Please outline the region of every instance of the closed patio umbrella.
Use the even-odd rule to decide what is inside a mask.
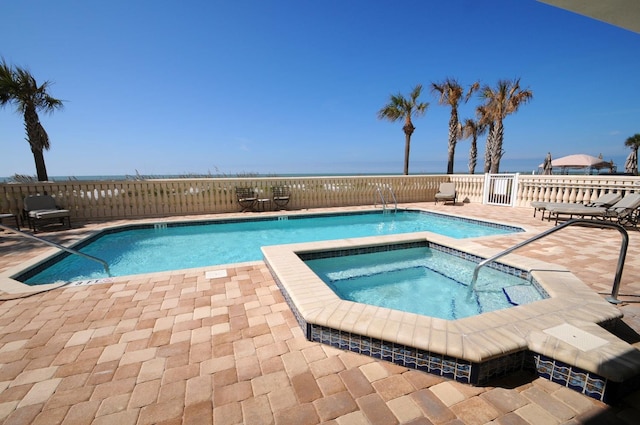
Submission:
[[[638,163],[637,152],[634,148],[628,156],[625,162],[625,171],[626,173],[630,173],[636,175],[638,174]]]
[[[550,151],[545,158],[543,165],[543,174],[546,175],[551,175],[552,173],[552,157]]]

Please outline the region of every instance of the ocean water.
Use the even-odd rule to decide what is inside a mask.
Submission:
[[[197,174],[164,175],[98,175],[76,176],[49,176],[50,181],[56,182],[75,181],[113,181],[162,179],[217,178],[250,178],[254,177],[261,178],[280,177],[284,178],[293,177],[330,177],[353,176],[401,176],[403,173],[306,173],[290,173],[278,174],[272,173],[266,174],[254,173],[221,175],[223,174],[210,175],[208,174]],[[13,177],[0,177],[0,183],[6,183],[12,181]],[[440,175],[446,173],[415,173],[411,175],[420,175],[429,174]],[[35,176],[31,176],[36,180]]]
[[[346,172],[337,172],[333,171],[309,173],[288,173],[266,172],[241,172],[211,173],[207,172],[199,173],[195,172],[155,174],[151,173],[140,173],[136,170],[132,174],[94,175],[53,175],[49,177],[53,181],[67,181],[71,180],[90,181],[129,180],[159,178],[193,178],[197,177],[208,178],[268,177],[300,177],[341,176],[385,176],[402,175],[400,163],[397,167],[397,172],[392,172],[396,167],[385,165],[379,167],[361,164],[356,168],[345,167],[349,170],[371,170],[373,171]],[[524,158],[520,159],[502,158],[500,166],[502,173],[517,173],[530,175],[539,172],[538,166],[543,162],[547,152],[541,152],[540,158]],[[427,161],[413,160],[410,166],[410,175],[441,175],[446,173],[446,161]],[[617,172],[624,172],[624,163],[629,150],[625,149],[623,155],[603,155],[607,161],[612,160],[617,166]],[[454,162],[454,174],[468,174],[468,159],[463,156]],[[483,174],[483,162],[481,157],[475,171],[479,176]],[[584,171],[578,170],[571,170],[569,174],[584,175]],[[11,180],[11,176],[0,177],[0,182],[6,182]],[[589,153],[597,157],[599,153]],[[386,171],[374,171],[375,168]],[[35,177],[35,169],[31,175]],[[553,155],[559,157],[565,155]]]
[[[73,181],[113,181],[163,179],[194,178],[268,178],[309,177],[331,177],[354,176],[399,176],[404,175],[401,173],[370,172],[366,173],[257,173],[199,174],[195,173],[181,174],[151,175],[94,175],[72,176],[49,176],[50,181],[58,182]],[[534,165],[529,168],[525,168],[525,166],[519,165],[515,167],[503,167],[501,173],[519,173],[525,175],[540,174],[541,170]],[[447,173],[443,172],[424,172],[423,171],[410,173],[410,175],[443,175]],[[567,175],[589,175],[583,170],[568,170]],[[624,172],[624,157],[621,162],[616,162],[618,172]],[[6,183],[14,180],[10,175],[5,177],[0,177],[0,183]],[[463,171],[458,170],[453,174],[464,175],[468,174],[464,168]],[[483,169],[478,166],[475,175],[483,175]],[[598,175],[597,171],[593,170],[591,175]],[[609,170],[603,170],[602,174],[607,174]],[[37,180],[34,174],[33,179]]]

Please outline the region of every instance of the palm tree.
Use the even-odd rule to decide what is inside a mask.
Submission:
[[[477,162],[477,140],[487,129],[487,125],[480,120],[476,121],[472,119],[466,119],[460,127],[461,131],[461,139],[471,138],[471,144],[470,149],[468,170],[469,168],[469,174],[475,174],[475,170]]]
[[[637,152],[640,147],[640,133],[638,133],[633,136],[629,137],[625,142],[625,146],[628,147]]]
[[[625,146],[631,148],[632,151],[636,162],[635,165],[633,172],[637,174],[637,168],[638,151],[640,148],[640,133],[638,133],[633,136],[629,137],[625,142]]]
[[[404,175],[408,175],[409,164],[410,142],[411,136],[415,129],[411,120],[412,116],[418,117],[424,115],[430,103],[417,102],[422,90],[422,85],[418,84],[411,92],[408,99],[401,94],[391,95],[389,103],[382,108],[378,113],[378,119],[386,119],[393,122],[404,119],[404,124],[403,129],[405,136]]]
[[[51,83],[46,81],[39,86],[29,71],[20,67],[10,67],[3,59],[0,65],[0,106],[11,104],[15,105],[17,111],[23,114],[28,143],[34,156],[38,180],[43,182],[48,180],[43,151],[50,148],[49,138],[38,117],[38,110],[48,113],[63,107],[62,101],[49,95],[47,91]]]
[[[503,147],[504,129],[503,120],[509,115],[516,112],[520,106],[530,101],[533,97],[532,91],[528,89],[521,89],[520,84],[520,79],[514,79],[513,81],[503,80],[499,81],[495,90],[488,86],[484,86],[480,93],[481,98],[485,101],[484,105],[485,109],[486,117],[493,125],[487,140],[487,151],[490,155],[490,173],[499,173],[500,161],[504,153]]]
[[[438,103],[442,105],[447,105],[451,107],[451,114],[449,122],[448,160],[447,169],[447,174],[453,174],[454,168],[454,164],[455,148],[457,143],[458,137],[457,131],[459,122],[458,117],[458,106],[461,101],[466,103],[474,92],[480,87],[478,82],[472,84],[465,95],[464,90],[455,79],[448,78],[442,84],[432,83],[431,88],[432,93],[439,95]]]

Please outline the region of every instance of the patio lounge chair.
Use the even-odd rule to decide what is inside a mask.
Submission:
[[[15,222],[15,226],[14,227],[18,230],[20,230],[20,225],[18,216],[16,214],[8,213],[0,213],[0,224],[3,224],[4,219],[9,219],[14,221]]]
[[[236,187],[236,194],[238,203],[242,209],[241,212],[250,211],[255,211],[255,207],[258,200],[257,192],[253,188],[241,187]]]
[[[273,203],[278,209],[282,209],[289,203],[290,197],[290,191],[289,187],[283,186],[272,187],[272,199]]]
[[[29,195],[24,199],[23,208],[23,216],[27,221],[29,227],[35,232],[44,225],[53,222],[58,222],[64,226],[65,221],[70,229],[70,211],[57,206],[54,198],[49,195]]]
[[[455,205],[457,197],[457,193],[455,187],[455,183],[448,182],[440,183],[439,191],[435,194],[435,204],[439,201],[446,203],[446,201],[452,201]]]
[[[587,218],[615,221],[622,225],[630,224],[636,227],[638,223],[638,216],[640,205],[640,193],[629,193],[623,197],[620,201],[609,207],[570,206],[560,207],[551,207],[548,209],[551,216],[555,217],[556,225],[561,218],[570,219],[574,217]]]
[[[576,207],[580,208],[585,206],[592,207],[608,207],[613,205],[623,197],[619,193],[613,192],[607,192],[599,197],[593,202],[585,204],[574,204],[558,202],[547,202],[539,201],[531,202],[531,205],[534,209],[534,217],[536,217],[537,210],[542,212],[542,221],[545,217],[545,211],[548,212],[549,208],[562,208],[566,207],[571,208]],[[546,218],[550,219],[550,213]]]

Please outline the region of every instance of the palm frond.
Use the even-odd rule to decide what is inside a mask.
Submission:
[[[411,92],[409,98],[404,97],[401,93],[390,95],[389,102],[384,107],[379,110],[377,115],[379,119],[385,119],[393,122],[404,118],[405,121],[413,116],[419,116],[424,114],[430,104],[424,102],[418,103],[417,100],[421,93],[422,89],[422,85],[418,84]]]
[[[640,148],[640,134],[634,134],[636,135],[630,137],[626,139],[625,144],[626,147],[630,147],[632,149],[636,150]]]

